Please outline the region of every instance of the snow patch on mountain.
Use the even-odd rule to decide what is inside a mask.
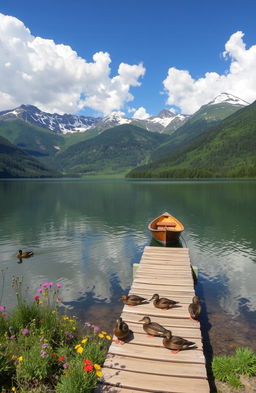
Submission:
[[[219,94],[213,101],[209,102],[208,106],[209,105],[214,105],[224,103],[241,106],[245,106],[249,105],[249,103],[237,97],[230,94],[224,92],[224,93]]]

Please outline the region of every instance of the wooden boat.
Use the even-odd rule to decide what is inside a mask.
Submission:
[[[167,245],[171,243],[174,243],[178,241],[181,234],[184,229],[184,227],[182,223],[170,214],[166,212],[149,223],[148,228],[152,235],[155,240],[163,245]]]

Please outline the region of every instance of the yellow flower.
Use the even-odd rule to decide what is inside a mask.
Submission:
[[[67,316],[63,316],[64,321],[65,320],[69,320],[69,317]]]
[[[106,339],[111,340],[112,338],[109,334],[108,336],[107,334]]]
[[[44,339],[45,344],[47,341],[48,343],[48,339]]]
[[[104,335],[106,335],[108,333],[104,331],[100,332]]]
[[[96,375],[99,377],[102,377],[103,375],[102,371],[96,371]]]
[[[76,330],[76,327],[72,327],[72,330]]]
[[[69,319],[70,322],[76,322],[72,319]]]
[[[23,359],[22,355],[21,357],[20,355],[18,358],[18,362],[19,360],[21,362]]]
[[[13,387],[10,389],[15,392],[17,390],[15,389],[17,388]]]
[[[74,348],[76,349],[82,346],[79,344],[77,344]]]
[[[83,344],[85,344],[88,340],[88,338],[84,338],[81,342]]]
[[[101,370],[101,366],[97,364],[94,364],[94,368],[97,370]]]
[[[99,339],[100,338],[104,338],[104,336],[101,332],[100,334],[98,334]]]
[[[41,305],[42,303],[42,301],[39,301],[38,304]]]
[[[56,310],[54,310],[53,309],[52,314],[56,314]]]
[[[77,353],[83,353],[84,350],[80,345],[78,349],[77,347],[77,351],[76,349]]]

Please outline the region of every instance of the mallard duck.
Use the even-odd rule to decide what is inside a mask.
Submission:
[[[155,322],[151,322],[151,321],[150,317],[146,316],[145,315],[141,321],[140,319],[140,322],[144,322],[143,327],[144,331],[149,335],[154,336],[163,336],[169,331],[166,329],[161,325]]]
[[[126,322],[123,321],[121,317],[116,320],[116,324],[114,330],[113,328],[113,333],[117,338],[117,340],[113,340],[117,343],[120,344],[125,344],[124,340],[127,338],[130,332],[129,328]]]
[[[198,303],[202,300],[197,296],[194,296],[190,305],[189,303],[188,310],[190,315],[190,319],[197,320],[201,312],[202,308],[201,304]]]
[[[164,298],[160,298],[158,294],[154,294],[150,300],[149,301],[153,300],[154,299],[153,303],[156,308],[165,309],[167,310],[172,307],[176,304],[179,303],[175,301],[170,299]]]
[[[123,295],[118,299],[122,301],[123,301],[124,304],[131,306],[135,306],[143,303],[146,299],[142,297],[135,295]]]
[[[173,336],[171,331],[167,331],[164,335],[163,342],[163,346],[168,349],[172,350],[173,353],[177,353],[181,350],[184,350],[190,348],[196,344],[181,337],[177,336]]]
[[[26,258],[30,257],[34,254],[33,251],[25,251],[19,250],[18,254],[15,256],[18,258]]]

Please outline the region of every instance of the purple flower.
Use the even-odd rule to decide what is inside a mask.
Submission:
[[[39,288],[37,291],[37,292],[42,293],[42,288]]]
[[[5,310],[5,306],[0,306],[0,311],[4,311]]]
[[[65,369],[69,368],[68,367],[68,363],[65,363],[61,366]]]
[[[48,347],[49,347],[49,343],[43,343],[42,345],[42,349],[44,349]]]
[[[60,288],[63,286],[59,283],[56,283],[56,285],[59,289]]]
[[[15,335],[11,335],[10,338],[11,340],[16,338],[16,336]]]
[[[102,329],[98,326],[94,325],[93,327],[94,331],[98,331]]]
[[[47,351],[41,350],[40,355],[42,358],[47,358],[50,356],[45,352]]]
[[[22,334],[27,335],[30,333],[28,329],[23,329],[22,332]]]
[[[45,281],[42,285],[43,289],[44,288],[48,287],[48,283],[46,282]]]

